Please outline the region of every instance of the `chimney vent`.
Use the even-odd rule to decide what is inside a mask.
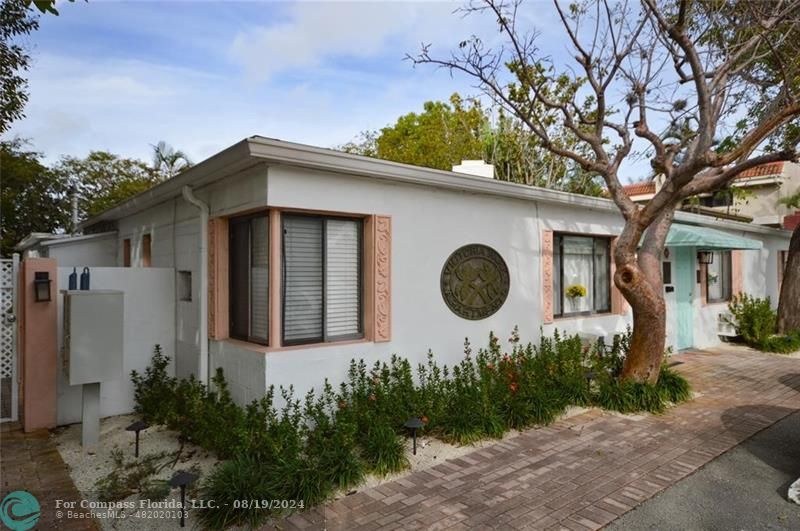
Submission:
[[[478,176],[487,178],[494,179],[494,167],[492,164],[488,164],[482,160],[463,160],[461,164],[452,166],[452,172]]]

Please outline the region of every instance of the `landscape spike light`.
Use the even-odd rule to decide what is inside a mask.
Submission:
[[[416,440],[417,430],[421,428],[425,425],[420,417],[412,417],[405,422],[404,427],[411,430],[413,442],[413,455],[416,455]]]
[[[149,424],[141,420],[138,420],[126,427],[126,430],[135,432],[135,457],[138,458],[139,454],[139,439],[140,431],[148,428]]]
[[[185,518],[186,510],[185,501],[186,487],[198,479],[199,475],[183,470],[175,473],[175,475],[170,479],[168,483],[171,488],[175,488],[179,487],[181,490],[181,516],[180,527],[185,527]]]

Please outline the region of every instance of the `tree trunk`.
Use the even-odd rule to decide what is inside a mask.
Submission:
[[[788,257],[783,277],[778,306],[778,333],[783,334],[800,330],[800,224],[793,230],[788,253]]]
[[[664,295],[661,263],[664,246],[673,215],[673,209],[667,209],[648,229],[640,248],[639,243],[643,229],[636,225],[636,220],[629,221],[618,240],[614,255],[616,267],[614,282],[630,305],[633,312],[633,330],[630,347],[623,366],[621,378],[641,382],[655,383],[658,378],[665,351],[666,335],[666,307]]]

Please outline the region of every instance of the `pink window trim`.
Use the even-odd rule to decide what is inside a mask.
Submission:
[[[365,217],[364,260],[364,284],[366,288],[364,300],[364,339],[356,341],[387,342],[391,340],[391,248],[392,240],[390,216],[374,215]],[[221,217],[209,220],[209,338],[216,340],[229,340],[228,235],[228,219]],[[270,299],[269,304],[270,334],[269,347],[257,346],[267,352],[341,344],[336,342],[294,347],[280,347],[281,327],[281,268],[275,266],[281,262],[281,209],[270,208]],[[326,212],[329,216],[338,214]]]
[[[541,250],[542,272],[542,293],[543,323],[548,324],[553,323],[554,319],[553,302],[553,248],[554,244],[553,231],[549,230],[545,230],[542,234]]]
[[[743,251],[739,250],[731,250],[731,274],[732,280],[731,293],[732,297],[740,294],[744,291],[743,280]]]
[[[377,342],[387,342],[391,340],[391,258],[392,232],[391,216],[374,216],[374,280],[373,289],[374,311],[373,340]]]
[[[610,247],[610,277],[609,281],[611,289],[611,314],[624,315],[628,312],[629,306],[623,295],[616,285],[614,281],[616,266],[613,258],[614,252],[618,237],[612,239]]]

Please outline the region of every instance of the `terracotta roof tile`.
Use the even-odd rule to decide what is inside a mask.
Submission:
[[[627,185],[623,187],[624,190],[628,196],[636,195],[651,194],[655,193],[655,181],[650,181],[648,182],[640,182]]]
[[[784,162],[776,162],[774,163],[764,164],[750,169],[743,172],[737,176],[737,179],[765,176],[778,175],[783,174]]]

